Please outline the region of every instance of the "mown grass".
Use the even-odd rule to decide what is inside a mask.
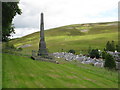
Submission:
[[[65,62],[61,64],[57,64],[46,62],[35,61],[29,58],[17,56],[13,55],[3,54],[3,88],[117,88],[118,86],[118,73],[115,71],[109,71],[103,68],[99,68],[88,65],[84,65],[79,63],[76,64],[73,60],[73,62]]]

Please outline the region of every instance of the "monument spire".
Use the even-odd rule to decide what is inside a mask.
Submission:
[[[48,55],[47,48],[46,50],[46,45],[44,37],[44,17],[43,13],[41,13],[41,17],[40,28],[40,38],[39,47],[38,56],[44,56]]]

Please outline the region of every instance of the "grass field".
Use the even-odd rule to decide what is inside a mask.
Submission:
[[[53,52],[61,52],[62,48],[64,52],[65,51],[70,51],[68,50],[73,49],[75,50],[78,55],[81,52],[85,53],[89,52],[87,51],[90,45],[93,49],[97,48],[101,50],[103,50],[104,49],[107,42],[107,41],[111,41],[114,40],[116,45],[118,42],[118,29],[117,22],[108,22],[106,23],[101,23],[83,24],[78,24],[65,26],[52,29],[48,30],[45,30],[45,34],[46,44],[48,49],[50,53]],[[38,50],[39,40],[39,32],[37,32],[23,37],[21,38],[15,39],[10,41],[10,43],[14,44],[17,47],[28,44],[32,46],[24,48],[23,49],[22,53],[31,53],[31,50]],[[86,32],[83,32],[84,31]]]
[[[114,71],[109,71],[103,68],[99,68],[88,65],[84,65],[79,63],[71,62],[65,62],[61,64],[57,64],[46,62],[35,61],[29,58],[17,56],[13,55],[3,54],[3,88],[117,88],[118,86],[118,73]]]
[[[57,64],[46,62],[35,61],[29,58],[20,56],[14,55],[3,54],[2,59],[3,59],[2,64],[3,62],[3,83],[2,81],[3,88],[117,88],[118,86],[118,72],[116,71],[109,71],[103,68],[94,67],[90,65],[85,65],[78,62],[73,61],[71,62],[64,61],[63,59],[58,59],[61,64]],[[45,34],[46,44],[49,52],[61,52],[62,48],[64,52],[72,49],[74,49],[78,55],[81,52],[86,54],[89,47],[90,46],[93,48],[97,48],[103,50],[107,41],[111,41],[114,40],[116,45],[117,44],[118,38],[118,31],[117,22],[109,22],[105,23],[98,23],[80,24],[70,25],[56,28],[48,30],[45,31]],[[29,47],[24,47],[22,51],[18,53],[22,53],[22,55],[26,54],[30,56],[32,55],[31,51],[34,50],[38,50],[39,40],[39,32],[36,32],[20,38],[19,38],[11,40],[9,43],[14,45],[15,47],[19,47],[25,45],[32,45]],[[3,48],[4,46],[5,42],[4,44],[3,42]]]

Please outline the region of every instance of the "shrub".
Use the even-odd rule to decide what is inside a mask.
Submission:
[[[21,51],[23,50],[23,49],[21,47],[16,50]]]
[[[113,51],[114,53],[115,49],[115,45],[113,40],[111,43],[111,51]]]
[[[106,52],[104,50],[102,53],[102,57],[104,60],[106,56]]]
[[[11,45],[8,41],[5,45],[5,48],[2,49],[14,49],[12,50],[16,49],[12,43]]]
[[[116,49],[119,53],[120,51],[120,45],[116,45]]]
[[[108,41],[106,44],[106,51],[113,51],[114,53],[115,49],[115,46],[114,41],[110,42]]]
[[[113,56],[107,53],[105,59],[105,63],[104,67],[108,68],[109,69],[114,69],[116,66],[115,60],[114,60]]]
[[[71,49],[67,52],[70,53],[71,53],[75,54],[75,50]]]
[[[90,53],[89,52],[90,58],[96,58],[94,57],[98,58],[100,57],[100,55],[98,49],[92,49]]]

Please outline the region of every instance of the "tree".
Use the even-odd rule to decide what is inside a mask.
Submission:
[[[106,51],[110,51],[114,52],[115,50],[115,45],[113,40],[110,44],[109,40],[106,45]]]
[[[114,53],[115,49],[115,45],[113,40],[111,43],[111,51],[113,51]]]
[[[97,59],[100,58],[100,54],[97,48],[95,51],[95,55]]]
[[[116,45],[116,49],[119,53],[120,51],[120,45]]]
[[[115,45],[113,40],[110,44],[109,40],[106,45],[106,51],[110,51],[114,52],[115,50]]]
[[[110,51],[111,45],[109,41],[108,41],[106,45],[106,51]]]
[[[95,51],[93,48],[90,53],[89,52],[90,58],[95,58],[94,50]]]
[[[70,53],[71,53],[75,54],[75,50],[71,49],[67,52]]]
[[[108,53],[107,52],[105,59],[105,63],[104,67],[108,68],[109,69],[114,69],[116,66],[115,60],[114,60],[113,56]]]
[[[102,53],[102,57],[104,60],[106,56],[106,52],[104,50]]]
[[[89,55],[90,55],[90,58],[96,58],[94,57],[98,58],[100,57],[100,55],[98,49],[92,49]]]
[[[3,2],[2,5],[2,41],[8,41],[9,40],[9,36],[11,36],[11,33],[16,33],[14,31],[14,27],[12,23],[12,21],[15,15],[17,14],[21,15],[22,11],[21,13],[21,9],[19,9],[18,3],[20,2]]]

